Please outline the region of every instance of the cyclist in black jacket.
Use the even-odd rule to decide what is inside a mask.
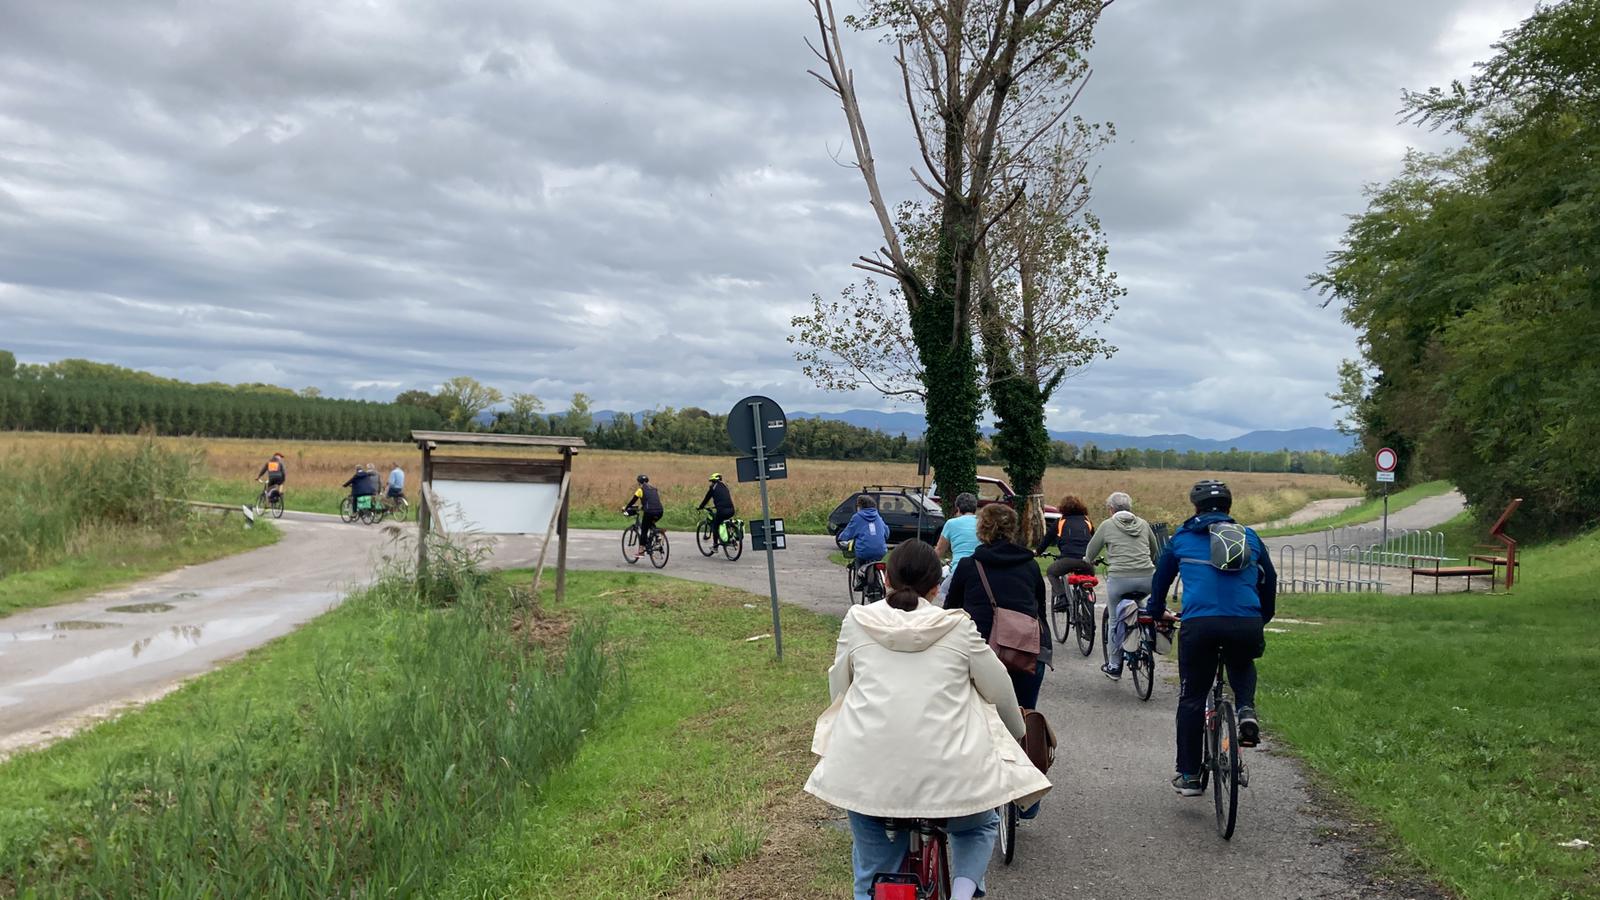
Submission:
[[[632,516],[636,510],[640,513],[639,530],[639,547],[636,553],[636,558],[641,558],[645,555],[652,543],[655,526],[665,512],[657,489],[649,484],[649,477],[640,473],[636,478],[638,486],[623,512]]]
[[[736,511],[729,488],[723,480],[720,473],[714,473],[710,476],[708,490],[696,510],[703,510],[710,504],[714,513],[711,523],[713,538],[713,548],[722,546],[721,525],[736,516]]]

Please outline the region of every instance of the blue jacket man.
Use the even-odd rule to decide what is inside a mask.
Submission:
[[[864,494],[857,499],[857,510],[848,524],[836,537],[836,542],[842,546],[854,540],[853,552],[855,560],[859,563],[876,562],[885,556],[887,548],[887,527],[878,513],[875,500],[870,496]]]
[[[1166,596],[1175,578],[1183,577],[1182,622],[1179,633],[1180,694],[1177,715],[1177,774],[1171,784],[1181,796],[1199,796],[1205,702],[1220,664],[1224,665],[1238,705],[1240,747],[1254,747],[1259,741],[1259,723],[1255,712],[1256,674],[1254,660],[1265,652],[1264,626],[1274,616],[1277,577],[1265,545],[1254,531],[1235,522],[1231,516],[1231,492],[1223,482],[1208,480],[1197,483],[1189,495],[1197,514],[1183,524],[1161,552],[1153,580],[1149,609],[1157,620],[1164,614]]]

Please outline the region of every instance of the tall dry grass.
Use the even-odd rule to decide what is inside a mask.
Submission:
[[[689,529],[698,520],[693,508],[703,498],[709,473],[720,472],[729,480],[742,513],[747,517],[760,511],[756,485],[734,483],[733,455],[714,457],[590,450],[579,455],[574,472],[573,507],[575,525],[625,525],[616,513],[633,493],[636,474],[648,474],[668,507],[666,528]],[[335,442],[274,442],[246,439],[157,438],[158,443],[200,453],[200,470],[218,483],[253,496],[255,474],[271,452],[284,452],[288,461],[291,506],[297,493],[311,487],[318,502],[336,509],[338,488],[357,464],[373,463],[384,473],[392,462],[399,462],[414,480],[420,468],[420,452],[410,444]],[[785,517],[788,530],[796,533],[821,531],[828,513],[853,490],[867,483],[918,483],[915,466],[907,463],[789,460],[789,478],[769,484],[773,515]],[[1154,521],[1180,521],[1188,515],[1187,491],[1205,472],[1144,469],[1105,471],[1059,468],[1049,471],[1043,489],[1048,503],[1070,493],[1082,496],[1096,519],[1102,514],[1104,497],[1117,489],[1131,494],[1138,512]],[[1354,487],[1332,475],[1210,473],[1230,483],[1236,498],[1235,512],[1240,521],[1263,522],[1292,512],[1311,500],[1359,493]],[[111,445],[139,440],[135,438],[0,432],[0,455],[11,453],[32,457],[50,457],[92,440]],[[498,448],[452,448],[451,454],[550,456],[550,451]],[[1000,467],[983,467],[982,474],[1004,477]]]

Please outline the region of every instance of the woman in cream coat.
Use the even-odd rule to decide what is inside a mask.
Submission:
[[[1009,675],[964,611],[946,610],[927,602],[938,593],[941,569],[937,555],[923,541],[901,543],[887,559],[887,577],[891,592],[885,600],[851,608],[844,619],[829,677],[832,704],[818,721],[812,750],[822,758],[806,783],[806,791],[848,812],[854,839],[853,858],[856,900],[871,900],[873,875],[898,871],[907,848],[906,832],[886,833],[886,818],[948,818],[954,900],[967,900],[981,886],[997,833],[996,808],[1013,799],[1027,806],[1050,789],[1049,781],[1031,764],[1018,742],[1025,730]]]

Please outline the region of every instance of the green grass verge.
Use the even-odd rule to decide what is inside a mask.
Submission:
[[[189,493],[193,499],[232,505],[252,505],[258,497],[262,486],[252,481],[209,479],[201,479]],[[341,501],[349,495],[347,490],[296,486],[291,483],[285,493],[285,508],[294,511],[338,515]]]
[[[741,593],[634,574],[570,573],[568,603],[535,619],[513,616],[510,632],[555,645],[572,622],[604,622],[607,655],[622,660],[625,683],[554,722],[509,684],[463,700],[456,685],[505,662],[511,645],[499,638],[478,645],[474,612],[457,607],[442,611],[367,594],[153,704],[51,747],[0,764],[0,897],[148,894],[158,872],[176,896],[207,887],[223,896],[368,895],[381,889],[426,896],[523,896],[566,893],[576,884],[593,896],[836,896],[848,889],[848,838],[816,823],[826,812],[798,790],[810,765],[810,726],[826,700],[822,672],[830,661],[837,620],[785,610],[785,663],[773,662],[771,639],[744,640],[771,629],[766,606]],[[581,725],[587,737],[568,766],[541,766],[494,744],[509,734],[575,733]],[[537,695],[564,696],[559,665],[548,678],[536,668],[515,670]],[[486,597],[510,597],[528,573],[499,576],[480,592]],[[794,886],[794,895],[749,888],[754,875]]]
[[[1380,498],[1365,501],[1339,513],[1296,525],[1257,530],[1261,537],[1272,537],[1310,533],[1332,528],[1370,522],[1382,517],[1384,501]],[[1448,481],[1433,481],[1412,486],[1389,496],[1389,510],[1391,514],[1408,507],[1424,499],[1442,495],[1449,492],[1453,487]]]
[[[254,528],[244,529],[242,517],[234,516],[218,519],[202,513],[196,519],[180,530],[109,527],[90,532],[78,540],[80,547],[77,555],[41,568],[0,577],[0,618],[21,610],[70,602],[95,593],[184,566],[196,564],[276,543],[281,533],[269,524],[258,522]]]
[[[508,823],[454,870],[438,895],[457,898],[564,895],[580,885],[585,896],[625,897],[694,896],[842,896],[849,891],[849,839],[842,833],[816,827],[814,805],[799,789],[815,760],[809,752],[812,725],[827,700],[823,673],[831,661],[838,620],[786,607],[783,613],[785,661],[775,662],[770,635],[771,625],[769,606],[742,592],[633,574],[571,574],[568,609],[577,616],[602,618],[627,671],[629,704],[593,731],[571,766],[552,778],[523,819]],[[747,877],[758,867],[762,885],[751,889]]]
[[[1326,785],[1384,821],[1402,853],[1465,897],[1477,900],[1600,897],[1600,866],[1593,851],[1560,847],[1574,838],[1600,842],[1600,709],[1591,701],[1593,673],[1600,669],[1600,644],[1589,625],[1600,612],[1594,584],[1600,540],[1600,532],[1558,545],[1530,549],[1514,595],[1347,596],[1281,595],[1280,616],[1324,623],[1317,626],[1285,624],[1290,633],[1269,635],[1269,648],[1262,662],[1262,703],[1269,726],[1293,746]]]

